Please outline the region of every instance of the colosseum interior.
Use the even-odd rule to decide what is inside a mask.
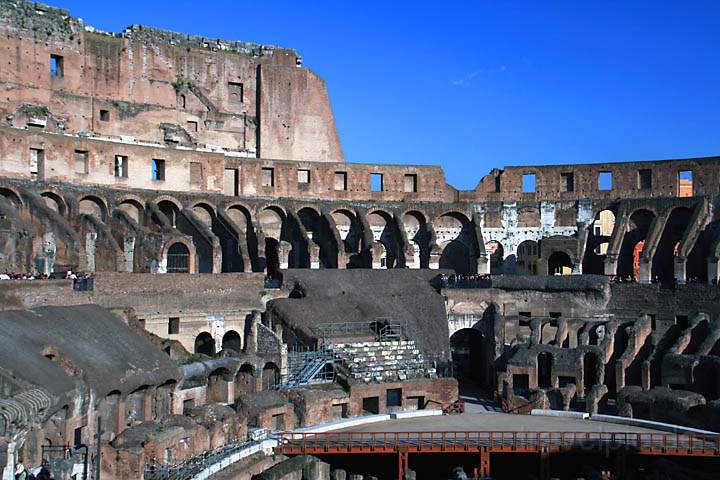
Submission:
[[[135,25],[119,33],[100,32],[59,8],[18,0],[0,0],[0,273],[0,345],[0,460],[4,480],[16,478],[19,464],[43,479],[302,479],[449,478],[453,467],[495,478],[628,478],[661,469],[677,478],[717,478],[720,455],[720,353],[720,157],[583,165],[511,166],[484,174],[472,191],[449,186],[440,166],[345,163],[324,81],[292,49],[204,38]],[[449,440],[435,451],[455,451],[438,474],[414,442],[407,450],[376,447],[389,455],[357,456],[365,447],[334,431],[377,431],[443,431],[443,440],[466,431],[462,454]],[[624,432],[627,449],[573,454],[573,442],[553,446],[564,421],[570,432]],[[491,440],[483,444],[487,432],[511,432],[513,440]],[[537,442],[518,443],[518,432],[537,431]],[[514,451],[529,476],[512,469]]]

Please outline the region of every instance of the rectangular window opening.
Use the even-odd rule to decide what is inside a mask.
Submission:
[[[383,191],[383,173],[370,173],[370,184],[372,192],[379,192]]]
[[[30,159],[29,172],[33,178],[37,178],[42,168],[44,160],[44,149],[34,149],[30,149]]]
[[[404,193],[417,193],[417,174],[406,174],[404,177]]]
[[[190,132],[198,132],[198,122],[196,121],[187,121],[187,130]]]
[[[513,374],[512,380],[513,382],[513,392],[518,395],[522,395],[526,394],[529,389],[529,374]]]
[[[402,407],[402,388],[394,388],[392,389],[386,389],[386,405],[388,408],[395,407]]]
[[[161,181],[165,180],[165,160],[159,159],[152,159],[152,181]]]
[[[243,103],[244,99],[244,87],[243,83],[237,82],[228,82],[228,92],[230,101],[234,103],[239,104]]]
[[[82,443],[82,433],[83,427],[81,426],[74,429],[74,447],[78,447],[83,444]]]
[[[239,194],[238,189],[238,183],[239,173],[238,169],[232,168],[230,169],[225,169],[224,182],[224,191],[225,195],[236,196]]]
[[[522,193],[532,193],[536,192],[536,174],[523,174],[522,179]]]
[[[75,173],[80,174],[87,174],[89,170],[88,159],[89,159],[89,155],[88,151],[75,150],[74,155],[74,169]]]
[[[105,122],[110,120],[110,114],[109,110],[101,109],[99,113],[100,113],[100,121],[104,121]]]
[[[203,180],[203,172],[202,163],[198,162],[190,162],[190,184],[197,186],[202,184]]]
[[[168,321],[168,334],[179,334],[179,330],[180,318],[178,317],[170,317]]]
[[[691,197],[694,195],[693,174],[693,170],[684,170],[678,172],[678,180],[677,197]]]
[[[362,404],[363,414],[379,414],[379,397],[375,396],[373,397],[364,397],[362,400]]]
[[[121,155],[116,155],[114,165],[114,177],[127,178],[128,176],[128,157]]]
[[[652,189],[652,169],[639,169],[638,172],[638,189]]]
[[[265,187],[274,187],[274,168],[268,167],[263,167],[261,173],[261,185]]]
[[[497,193],[501,192],[501,176],[499,175],[497,175],[494,180],[494,189],[495,193]]]
[[[561,173],[562,185],[563,187],[565,192],[573,192],[574,190],[574,173],[570,172],[565,172],[567,173]]]
[[[334,179],[334,190],[339,191],[347,191],[347,172],[335,172]]]
[[[604,191],[609,191],[613,189],[613,179],[612,172],[604,171],[598,173],[598,186],[599,190]]]
[[[304,169],[298,169],[297,173],[298,177],[298,183],[303,184],[309,184],[310,182],[310,170]]]
[[[689,322],[689,317],[686,315],[676,315],[675,320],[676,325],[682,329],[684,329],[688,328]]]
[[[63,68],[64,67],[63,63],[63,57],[59,55],[52,54],[50,57],[50,70],[51,78],[62,78],[64,73]]]
[[[532,317],[532,316],[531,312],[519,312],[518,315],[522,317],[526,317],[528,318]]]

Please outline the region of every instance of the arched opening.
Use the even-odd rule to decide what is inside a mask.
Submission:
[[[277,240],[273,238],[267,237],[265,239],[265,249],[266,271],[269,278],[278,278],[280,266],[279,261],[279,244]]]
[[[604,274],[604,263],[608,250],[615,224],[615,215],[612,210],[606,209],[599,212],[596,216],[594,221],[589,227],[585,252],[583,260],[583,273],[588,274]]]
[[[686,273],[687,281],[691,283],[695,281],[700,282],[708,282],[710,280],[708,269],[708,259],[713,253],[713,247],[715,243],[720,237],[720,222],[714,222],[707,225],[700,234],[687,259],[686,266]]]
[[[538,354],[537,361],[538,388],[552,388],[552,373],[553,361],[552,354],[548,352],[542,352]]]
[[[375,242],[383,245],[385,250],[385,258],[380,268],[393,268],[398,266],[397,259],[397,241],[393,224],[392,216],[387,212],[378,210],[367,215],[367,220],[373,235]],[[373,262],[377,265],[377,259],[373,258]],[[372,268],[378,268],[375,264]]]
[[[66,212],[65,202],[61,197],[53,192],[43,192],[41,195],[45,201],[46,205],[52,210],[62,216],[65,216]]]
[[[215,349],[215,342],[212,336],[207,332],[201,332],[196,338],[194,344],[194,353],[199,354],[203,354],[209,356],[214,356],[216,352]]]
[[[440,268],[452,269],[459,274],[473,274],[477,272],[477,243],[475,239],[475,230],[472,222],[464,215],[458,212],[450,212],[442,215],[433,222],[433,226],[436,232],[437,243],[443,247],[439,263]]]
[[[166,271],[169,273],[190,273],[190,253],[186,245],[180,242],[176,242],[169,247],[167,253],[167,264]]]
[[[362,232],[356,215],[352,212],[345,209],[333,211],[332,216],[336,229],[343,243],[344,252],[347,254],[359,254],[362,238]]]
[[[160,212],[164,214],[168,221],[170,227],[177,228],[177,222],[180,210],[176,204],[168,200],[162,200],[157,205]]]
[[[150,386],[144,385],[131,392],[127,397],[125,403],[125,422],[126,426],[132,426],[145,421],[146,417],[145,405],[146,405],[145,399]]]
[[[132,200],[125,200],[118,205],[117,209],[125,213],[132,220],[139,225],[144,225],[143,216],[143,206],[136,201]]]
[[[251,393],[255,391],[256,387],[255,369],[252,365],[245,363],[239,369],[235,378],[235,394],[236,398],[246,393]]]
[[[492,387],[494,380],[492,350],[488,342],[479,330],[471,328],[465,328],[455,332],[450,338],[450,348],[455,376],[458,380],[461,394],[465,396],[478,397],[484,389]]]
[[[208,381],[206,395],[208,403],[220,403],[225,404],[229,403],[229,384],[232,377],[229,371],[225,368],[222,367],[212,371],[208,377]]]
[[[308,236],[307,241],[315,244],[319,250],[318,257],[318,265],[310,265],[311,268],[337,268],[338,247],[336,243],[334,234],[330,229],[327,221],[313,208],[306,207],[298,210],[298,215]],[[341,244],[340,248],[344,248]]]
[[[672,281],[674,277],[674,260],[679,255],[680,243],[686,230],[691,226],[692,210],[684,207],[676,207],[670,214],[664,228],[652,260],[652,278],[661,281]]]
[[[262,373],[262,381],[263,389],[271,389],[280,383],[280,371],[277,365],[273,362],[269,362],[264,365]]]
[[[640,259],[644,246],[644,242],[647,237],[650,227],[656,215],[648,210],[641,209],[634,212],[630,217],[627,234],[624,235],[618,259],[617,274],[625,278],[633,278],[639,281],[639,269]]]
[[[103,427],[103,439],[110,442],[115,436],[117,434],[119,426],[119,405],[121,398],[121,392],[117,390],[114,390],[110,392],[101,400],[98,413],[102,419]]]
[[[261,268],[264,268],[268,276],[275,279],[279,275],[280,261],[280,241],[286,239],[285,224],[285,215],[283,211],[276,207],[272,206],[262,209],[258,215],[258,220],[261,230],[265,237],[265,252],[264,265],[261,258]]]
[[[519,274],[530,275],[537,275],[537,264],[539,253],[538,243],[531,240],[526,240],[519,245],[517,251],[518,251],[517,258],[517,271]]]
[[[586,353],[583,357],[583,368],[584,388],[585,396],[589,393],[592,387],[598,383],[598,376],[597,372],[598,368],[597,356],[592,353]]]
[[[403,224],[406,234],[408,240],[413,247],[414,251],[412,262],[406,267],[413,268],[429,268],[431,234],[424,215],[416,211],[409,211],[403,215]]]
[[[102,201],[96,197],[92,196],[87,196],[89,197],[85,197],[79,201],[79,213],[87,215],[92,216],[104,222],[106,218],[106,212],[105,207]]]
[[[490,265],[490,274],[503,274],[504,248],[501,243],[495,241],[491,241],[486,244],[486,250],[489,255]]]
[[[12,189],[0,187],[0,196],[4,197],[14,205],[19,210],[22,206],[22,202],[20,198]]]
[[[570,257],[567,253],[563,252],[555,252],[551,254],[548,260],[548,271],[549,275],[571,275],[573,266],[572,261]]]
[[[241,350],[241,338],[237,331],[232,330],[228,330],[224,335],[222,339],[222,350],[232,350],[239,353]]]
[[[155,420],[160,420],[172,414],[172,393],[177,384],[177,381],[171,379],[160,385],[155,389],[152,409],[153,407],[152,418]]]

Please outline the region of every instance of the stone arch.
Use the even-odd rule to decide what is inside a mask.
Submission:
[[[233,203],[225,207],[225,212],[227,215],[243,233],[252,229],[252,217],[249,209],[244,204],[238,203]]]
[[[343,207],[333,210],[331,213],[336,229],[342,241],[344,252],[350,256],[348,266],[362,266],[359,256],[361,250],[363,237],[361,224],[355,212],[350,208]]]
[[[668,217],[654,253],[652,256],[652,277],[656,278],[660,281],[671,281],[674,277],[674,260],[680,253],[680,244],[686,231],[690,228],[693,214],[692,209],[683,206],[673,207]]]
[[[263,366],[262,375],[262,381],[263,389],[270,389],[274,387],[280,383],[280,370],[278,366],[273,362],[268,362]]]
[[[490,274],[499,274],[503,273],[504,251],[504,247],[499,241],[493,240],[486,243],[486,251],[489,257],[490,267]]]
[[[97,196],[93,195],[86,195],[81,198],[78,203],[79,213],[92,216],[104,222],[106,221],[108,213],[108,209],[104,200]]]
[[[448,211],[436,217],[432,224],[435,232],[437,241],[441,249],[441,254],[438,267],[454,270],[457,274],[471,274],[477,271],[475,234],[472,222],[463,213],[455,211]]]
[[[66,216],[67,212],[67,207],[66,203],[64,199],[60,194],[53,190],[46,190],[40,193],[48,207],[49,208],[57,213],[61,216]]]
[[[474,328],[462,328],[453,333],[450,337],[450,349],[454,372],[462,389],[472,390],[474,387],[489,388],[493,386],[494,380],[493,350],[491,344],[481,331]]]
[[[241,395],[247,393],[252,393],[256,391],[256,375],[257,377],[256,369],[251,363],[243,363],[238,370],[235,377],[235,397],[237,398]]]
[[[632,212],[629,218],[628,230],[624,235],[619,255],[617,271],[618,275],[625,277],[629,276],[639,280],[639,265],[645,241],[656,215],[651,209],[639,208]]]
[[[284,228],[287,215],[284,209],[276,205],[267,205],[260,210],[258,214],[258,222],[265,236],[274,238],[277,241],[284,240]]]
[[[19,193],[14,187],[8,185],[0,185],[0,195],[6,198],[18,209],[22,208],[24,205],[22,198]]]
[[[169,222],[172,227],[177,227],[177,223],[180,212],[182,208],[180,204],[173,201],[169,199],[163,199],[157,202],[158,209],[165,215]]]
[[[606,208],[597,212],[592,223],[588,227],[587,238],[583,261],[583,273],[588,274],[604,274],[604,261],[607,255],[615,225],[616,217],[615,211],[610,208]]]
[[[214,356],[216,352],[215,349],[215,341],[211,334],[204,331],[199,333],[196,337],[194,341],[194,353],[199,354],[203,354],[209,356]]]
[[[193,214],[205,225],[212,230],[214,221],[216,217],[216,211],[214,207],[206,202],[201,200],[195,202],[191,207]]]
[[[397,256],[397,241],[392,214],[382,209],[374,209],[366,215],[367,222],[371,229],[374,241],[383,245],[386,255],[386,268],[392,268],[396,266]],[[375,255],[373,255],[373,263],[376,264]]]
[[[187,239],[180,237],[175,237],[166,243],[161,253],[161,258],[165,266],[166,273],[196,273],[196,255],[194,245]]]
[[[569,254],[563,251],[554,251],[548,258],[548,275],[571,275],[573,270],[573,263]]]
[[[144,225],[144,208],[142,203],[138,200],[134,198],[125,198],[118,203],[116,209],[122,211],[139,225]]]
[[[538,271],[539,243],[533,240],[525,240],[518,245],[517,252],[517,270],[519,274],[536,275]]]
[[[238,353],[241,352],[242,348],[241,336],[234,330],[228,330],[224,335],[222,339],[222,350],[232,350]]]
[[[431,244],[433,240],[431,232],[427,222],[427,216],[418,210],[408,210],[402,216],[402,222],[408,240],[413,247],[414,253],[412,268],[429,268]]]

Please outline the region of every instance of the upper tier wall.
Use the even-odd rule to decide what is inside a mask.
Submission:
[[[44,7],[29,2],[0,0],[0,88],[4,92],[0,99],[0,114],[3,122],[24,128],[29,113],[50,115],[58,129],[69,133],[94,132],[103,135],[125,135],[152,142],[162,142],[176,136],[189,145],[210,145],[245,155],[313,161],[342,161],[343,157],[324,81],[308,69],[299,67],[301,60],[295,50],[245,43],[208,39],[143,27],[131,27],[121,34],[98,33],[62,10]]]

